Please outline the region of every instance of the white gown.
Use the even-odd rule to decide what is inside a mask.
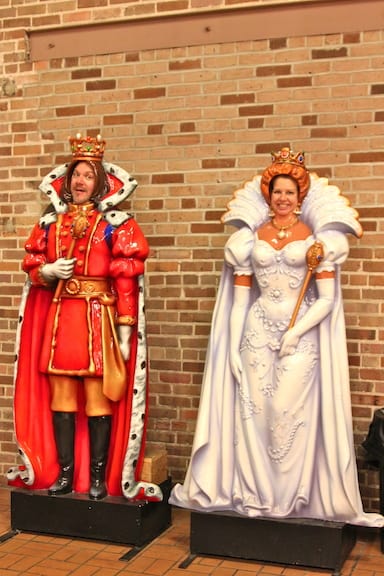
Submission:
[[[313,239],[290,243],[280,251],[276,251],[269,244],[254,237],[249,229],[244,229],[248,234],[252,267],[261,293],[249,310],[241,347],[241,355],[243,368],[242,377],[235,399],[235,459],[243,464],[236,470],[233,487],[233,499],[234,509],[252,515],[259,513],[276,516],[286,516],[294,514],[307,515],[304,510],[310,499],[310,491],[317,449],[316,440],[316,428],[310,423],[318,421],[320,388],[318,364],[319,358],[318,329],[312,329],[301,338],[295,354],[279,358],[280,341],[287,329],[307,270],[305,258],[306,249],[313,243]],[[235,250],[230,254],[232,262]],[[236,269],[241,268],[236,261]]]
[[[313,518],[373,526],[384,526],[384,518],[377,514],[368,514],[363,511],[359,490],[353,440],[345,330],[339,275],[339,267],[349,254],[345,232],[360,234],[355,215],[345,201],[343,210],[337,201],[328,217],[323,218],[317,227],[310,215],[322,213],[318,206],[329,203],[329,197],[319,201],[318,188],[323,193],[328,181],[315,178],[303,217],[314,232],[314,236],[290,243],[278,251],[257,237],[257,228],[268,217],[260,194],[258,177],[241,191],[230,208],[228,221],[238,223],[240,213],[240,229],[231,236],[225,248],[225,262],[214,313],[192,454],[184,483],[174,486],[170,499],[171,504],[199,511],[233,511],[249,517],[300,518]],[[305,253],[315,239],[322,241],[326,253],[320,269],[336,271],[336,298],[332,311],[321,324],[306,332],[300,340],[295,354],[278,358],[280,341],[288,326],[307,270]],[[255,275],[257,286],[248,314],[241,344],[242,378],[240,383],[235,382],[229,364],[229,317],[233,299],[233,273]],[[299,313],[299,319],[317,297],[314,283],[307,291]],[[250,215],[248,199],[257,204],[257,211]],[[344,211],[345,215],[335,223],[335,213]],[[330,195],[335,194],[335,187],[328,187]]]

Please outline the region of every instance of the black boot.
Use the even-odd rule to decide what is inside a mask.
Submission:
[[[74,461],[74,445],[75,423],[75,413],[71,412],[53,412],[53,424],[60,471],[59,475],[55,483],[48,490],[48,495],[62,495],[72,492]]]
[[[107,494],[105,483],[105,475],[108,456],[111,428],[111,416],[95,416],[88,419],[90,450],[90,482],[89,498],[96,500],[103,499]]]
[[[369,427],[368,434],[362,445],[367,452],[367,460],[373,465],[378,466],[384,464],[384,409],[382,408],[376,410],[372,421]]]

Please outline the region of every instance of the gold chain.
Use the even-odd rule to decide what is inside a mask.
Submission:
[[[288,235],[287,230],[294,226],[297,222],[298,220],[299,219],[295,216],[293,221],[288,224],[288,225],[284,226],[280,226],[275,222],[275,218],[274,217],[271,221],[273,227],[278,230],[277,234],[277,238],[280,240],[286,239]]]

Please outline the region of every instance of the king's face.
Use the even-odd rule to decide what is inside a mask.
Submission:
[[[95,189],[96,181],[96,177],[91,165],[86,162],[80,162],[76,165],[71,178],[70,189],[74,204],[82,204],[86,203],[90,200]]]

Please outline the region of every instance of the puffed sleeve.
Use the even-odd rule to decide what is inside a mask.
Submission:
[[[27,253],[23,259],[22,266],[23,271],[27,273],[32,283],[36,285],[48,285],[40,273],[41,268],[46,262],[47,236],[47,230],[36,224],[33,229],[30,236],[24,246]]]
[[[114,280],[114,284],[117,295],[117,324],[135,325],[137,318],[138,284],[137,277],[144,273],[144,264],[149,252],[149,248],[148,243],[141,229],[135,220],[132,218],[116,229],[113,235],[112,258],[110,269],[110,275]]]
[[[233,267],[233,271],[235,275],[252,275],[253,273],[251,262],[251,256],[254,240],[254,233],[247,227],[243,227],[231,235],[224,248],[224,257],[226,262]]]
[[[316,238],[323,244],[324,258],[316,269],[316,272],[331,271],[335,270],[336,266],[341,265],[346,261],[349,253],[349,245],[347,237],[344,233],[334,230],[327,230],[329,231],[324,231],[318,234]]]

